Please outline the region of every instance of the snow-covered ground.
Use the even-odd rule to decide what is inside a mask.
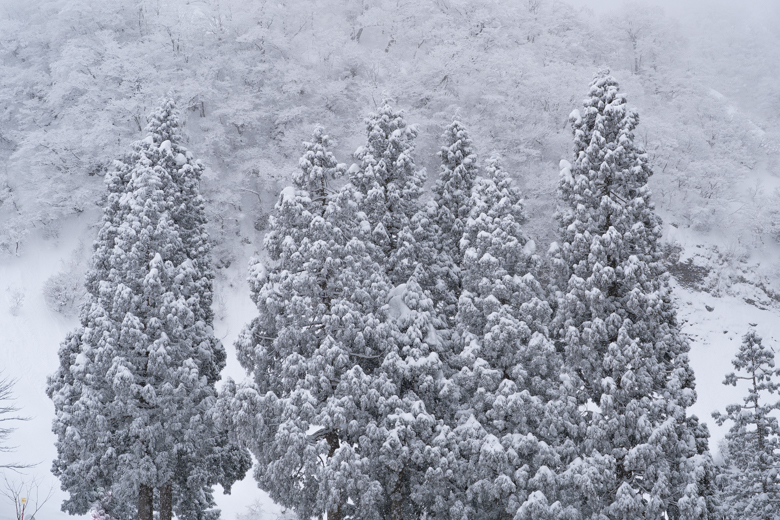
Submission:
[[[11,454],[0,454],[0,462],[38,463],[20,475],[9,473],[9,479],[41,478],[43,491],[53,486],[54,495],[38,515],[38,519],[57,520],[73,518],[58,510],[64,495],[58,482],[48,471],[55,455],[54,436],[50,430],[54,407],[44,393],[47,375],[56,369],[58,343],[78,324],[75,317],[65,317],[49,309],[44,301],[43,288],[45,281],[74,257],[74,251],[81,251],[82,262],[87,260],[99,213],[84,214],[63,224],[59,237],[46,239],[39,236],[28,241],[20,257],[3,258],[0,262],[0,349],[3,374],[18,380],[14,389],[17,404],[29,421],[21,422],[9,441],[18,448]],[[683,329],[691,338],[691,363],[696,373],[698,400],[692,411],[708,424],[712,435],[710,444],[715,456],[728,426],[718,427],[710,417],[713,410],[725,411],[725,405],[741,400],[741,389],[722,385],[723,376],[732,369],[730,362],[749,326],[753,323],[767,345],[774,346],[780,338],[780,323],[775,308],[762,309],[748,303],[740,296],[715,296],[676,285],[675,290]],[[217,318],[216,331],[230,354],[224,376],[242,380],[244,374],[236,359],[233,343],[241,329],[255,313],[245,281],[247,258],[239,254],[237,260],[217,277],[215,303]],[[226,496],[217,491],[217,500],[225,520],[233,520],[257,500],[265,518],[275,519],[281,511],[259,490],[250,474],[234,487],[232,495]],[[11,503],[0,500],[0,520],[11,520]],[[24,294],[22,304],[14,311],[14,294]]]
[[[59,344],[68,332],[78,325],[76,317],[66,317],[49,309],[44,299],[43,288],[47,279],[61,270],[72,258],[75,251],[84,251],[82,261],[88,258],[96,224],[101,219],[98,212],[86,213],[63,224],[60,237],[47,239],[37,236],[28,241],[21,257],[3,257],[0,263],[0,365],[3,375],[17,380],[13,391],[21,414],[30,420],[18,423],[8,443],[17,448],[12,454],[0,453],[0,464],[16,462],[36,465],[19,473],[7,472],[8,479],[13,482],[40,480],[42,497],[52,487],[55,493],[36,517],[40,520],[60,520],[76,518],[60,511],[60,504],[66,495],[59,489],[59,482],[50,472],[51,462],[56,455],[51,424],[54,412],[52,403],[45,394],[46,377],[57,369]],[[216,331],[229,353],[228,364],[223,374],[238,380],[243,379],[243,371],[239,365],[232,345],[244,323],[250,320],[255,309],[245,282],[246,262],[237,262],[217,284],[217,313],[225,317],[216,323]],[[250,473],[242,482],[236,484],[231,495],[223,495],[220,488],[215,494],[224,519],[233,520],[258,500],[268,520],[274,519],[280,511],[257,487]],[[12,503],[0,495],[0,520],[14,520]],[[24,295],[20,305],[15,295]]]
[[[678,286],[675,291],[678,303],[678,316],[683,325],[682,329],[690,338],[691,350],[690,355],[691,365],[695,371],[698,400],[691,411],[708,424],[711,433],[710,446],[714,457],[719,460],[718,444],[724,437],[729,427],[728,423],[718,427],[710,415],[716,410],[725,413],[726,404],[741,402],[746,392],[744,388],[727,386],[721,384],[726,374],[734,371],[731,361],[738,350],[743,337],[752,323],[763,340],[763,344],[775,348],[780,344],[780,323],[776,309],[760,309],[747,303],[741,298],[733,296],[715,297],[707,293],[692,291]]]
[[[29,242],[22,257],[3,258],[0,268],[0,351],[3,375],[17,380],[14,389],[16,404],[21,409],[19,413],[30,420],[17,423],[17,429],[11,436],[9,444],[16,447],[15,452],[0,454],[3,463],[17,462],[37,465],[18,474],[6,472],[8,479],[13,482],[40,478],[41,495],[45,496],[49,488],[54,488],[55,493],[37,516],[42,519],[56,519],[72,518],[58,510],[63,497],[57,479],[48,471],[56,453],[51,425],[54,412],[52,403],[45,394],[46,377],[56,369],[58,344],[77,323],[76,318],[66,318],[48,308],[44,300],[43,285],[48,278],[60,270],[82,238],[90,235],[88,224],[95,221],[95,215],[84,215],[63,229],[63,233],[55,240],[36,239]],[[0,520],[12,520],[13,506],[6,498],[0,496]],[[15,295],[22,295],[23,299],[20,304]]]

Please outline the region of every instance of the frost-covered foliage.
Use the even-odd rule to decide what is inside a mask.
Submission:
[[[442,162],[439,177],[432,189],[433,199],[431,206],[425,209],[425,213],[431,216],[423,223],[429,225],[428,238],[436,255],[428,268],[430,281],[429,286],[437,307],[449,324],[453,325],[462,286],[460,268],[462,261],[460,245],[472,205],[470,200],[472,188],[478,173],[475,154],[469,133],[460,122],[454,121],[447,127],[443,136],[443,145],[438,154]]]
[[[727,374],[723,384],[735,386],[740,382],[747,383],[748,394],[743,398],[743,404],[727,405],[725,415],[714,411],[713,416],[719,425],[729,420],[732,424],[726,436],[724,458],[727,466],[719,478],[727,519],[774,519],[778,517],[777,506],[780,495],[780,479],[777,474],[780,463],[780,428],[777,417],[773,415],[780,407],[780,401],[767,402],[780,388],[780,369],[775,368],[774,355],[772,349],[762,345],[762,338],[752,329],[744,336],[742,344],[732,363],[737,372]]]
[[[759,244],[772,233],[771,214],[757,212],[740,186],[753,167],[779,163],[772,131],[775,111],[765,99],[775,99],[766,71],[776,69],[775,40],[771,15],[748,29],[745,18],[729,17],[735,23],[723,26],[712,13],[689,22],[630,3],[603,18],[560,1],[474,3],[468,0],[393,3],[320,0],[304,4],[235,0],[193,2],[186,0],[42,0],[35,2],[7,0],[0,23],[4,112],[0,118],[0,157],[8,167],[0,169],[0,252],[23,254],[26,234],[95,208],[111,158],[142,136],[146,113],[160,95],[173,88],[185,112],[191,149],[197,147],[209,170],[202,180],[211,236],[226,257],[236,241],[260,239],[251,228],[241,227],[243,212],[256,210],[260,193],[266,210],[272,206],[283,165],[296,155],[300,137],[315,122],[326,124],[346,147],[364,131],[355,113],[369,110],[387,93],[417,121],[422,134],[417,147],[430,159],[438,148],[435,134],[457,114],[487,150],[499,150],[513,170],[526,174],[521,183],[530,194],[528,230],[549,240],[552,234],[548,222],[553,206],[554,165],[568,147],[562,126],[578,86],[588,80],[594,66],[604,63],[625,74],[635,101],[644,110],[647,146],[659,173],[654,180],[658,206],[673,215],[676,225],[716,229],[723,224],[744,242]],[[713,87],[726,96],[709,95]]]
[[[310,174],[313,153],[323,167],[317,179],[332,175],[338,168],[318,130],[300,162],[303,174],[295,176],[296,185],[282,191],[266,242],[270,263],[255,263],[248,280],[260,315],[243,331],[237,343],[239,360],[253,378],[249,384],[238,386],[229,381],[222,402],[226,419],[233,424],[238,438],[251,449],[259,461],[254,476],[275,501],[306,518],[327,512],[329,518],[409,518],[418,516],[425,506],[425,479],[432,442],[451,402],[446,397],[447,377],[431,299],[421,289],[415,273],[394,288],[388,276],[388,266],[377,261],[393,255],[395,222],[408,220],[420,191],[418,176],[407,154],[410,132],[401,118],[386,105],[376,117],[369,118],[369,145],[361,155],[365,169],[351,173],[353,182],[324,199],[312,196]]]
[[[82,247],[79,247],[65,264],[61,270],[50,277],[45,282],[43,288],[44,298],[48,307],[54,311],[69,316],[77,314],[85,294],[84,283],[84,272],[81,261],[81,253]]]
[[[169,99],[149,117],[148,136],[134,144],[131,152],[118,161],[106,178],[109,194],[86,282],[86,301],[80,316],[81,325],[60,344],[60,368],[49,378],[47,393],[54,402],[58,457],[52,467],[70,498],[63,503],[63,510],[82,515],[97,502],[113,518],[150,520],[153,499],[160,503],[160,518],[170,520],[172,511],[181,519],[217,518],[211,487],[218,482],[227,489],[249,469],[249,454],[227,442],[227,433],[216,428],[210,413],[216,397],[215,384],[225,363],[225,351],[212,331],[212,281],[208,237],[204,228],[203,200],[198,193],[198,183],[204,167],[180,144],[179,126],[173,103]],[[110,504],[101,501],[108,495],[114,497]]]
[[[45,282],[43,290],[45,300],[50,309],[68,316],[73,315],[78,308],[79,303],[84,293],[82,280],[72,272],[62,271],[52,276]]]
[[[446,449],[446,462],[433,467],[432,471],[441,481],[434,492],[442,490],[437,505],[441,513],[450,518],[536,518],[575,517],[576,511],[561,503],[559,474],[574,450],[570,437],[577,437],[579,417],[575,402],[567,401],[561,371],[561,357],[548,337],[547,327],[552,313],[542,286],[535,277],[539,261],[521,226],[525,218],[520,194],[496,160],[488,161],[485,177],[476,178],[469,202],[471,212],[463,221],[464,228],[460,242],[462,287],[456,319],[455,341],[459,353],[452,363],[461,368],[453,378],[461,396],[455,424],[438,442]],[[450,468],[451,476],[442,468]]]
[[[612,518],[665,515],[686,518],[704,518],[715,513],[711,492],[712,464],[706,446],[701,450],[695,416],[689,418],[685,410],[695,402],[694,377],[688,362],[688,340],[681,334],[659,246],[661,223],[654,211],[647,182],[651,174],[646,155],[634,138],[639,116],[628,105],[615,79],[605,70],[596,75],[582,110],[571,113],[574,138],[574,165],[563,160],[559,188],[563,205],[558,214],[562,242],[551,249],[558,276],[553,288],[557,307],[553,324],[553,336],[565,352],[566,371],[574,378],[577,401],[584,406],[594,406],[587,423],[587,432],[579,444],[580,458],[572,462],[564,476],[573,487],[569,498],[585,517],[602,514]]]
[[[256,500],[253,504],[249,505],[245,513],[240,513],[236,515],[236,520],[299,520],[296,514],[292,510],[284,509],[280,514],[274,514],[267,511],[266,506],[261,500]]]

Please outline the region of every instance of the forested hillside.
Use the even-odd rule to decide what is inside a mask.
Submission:
[[[557,162],[570,151],[568,114],[579,105],[582,89],[598,68],[610,67],[642,114],[642,138],[654,169],[655,202],[669,224],[702,232],[724,230],[745,249],[775,240],[774,184],[760,173],[777,168],[777,97],[772,95],[771,71],[777,68],[777,9],[737,10],[714,4],[672,15],[647,3],[628,3],[603,13],[553,0],[490,2],[348,2],[328,1],[299,3],[220,1],[51,1],[26,3],[7,0],[2,17],[2,152],[6,166],[1,173],[2,250],[21,255],[26,235],[35,228],[55,237],[61,217],[94,208],[103,194],[102,176],[126,146],[141,135],[146,115],[165,93],[172,93],[186,113],[184,136],[208,166],[202,186],[208,202],[212,238],[218,243],[219,260],[229,263],[236,238],[256,242],[267,210],[293,170],[301,144],[316,123],[328,127],[338,160],[350,164],[366,113],[391,98],[420,130],[417,161],[435,172],[435,143],[444,125],[456,117],[468,123],[483,156],[497,151],[526,191],[533,233],[549,243]]]

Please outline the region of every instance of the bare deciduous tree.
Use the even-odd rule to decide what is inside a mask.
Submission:
[[[8,438],[15,429],[15,428],[6,425],[14,421],[22,421],[29,419],[15,414],[20,409],[13,404],[13,396],[12,391],[15,380],[4,377],[0,377],[0,453],[8,453],[13,451],[15,447],[7,445]],[[30,465],[16,463],[0,462],[0,469],[6,469],[17,470],[30,467]]]
[[[3,476],[3,481],[0,485],[0,494],[4,496],[14,504],[15,516],[17,520],[35,520],[35,516],[45,503],[50,499],[54,490],[51,486],[43,495],[41,492],[41,480],[35,476],[30,479],[20,479],[17,481],[8,480],[7,476]]]

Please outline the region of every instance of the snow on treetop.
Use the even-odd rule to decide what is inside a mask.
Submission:
[[[79,352],[76,357],[75,362],[71,367],[71,371],[79,371],[83,370],[88,361],[87,355],[83,352]]]
[[[262,262],[255,258],[251,258],[249,264],[249,278],[255,280],[256,280],[260,283],[264,283],[267,278],[267,268]]]
[[[483,444],[480,449],[481,452],[486,453],[503,453],[504,449],[499,440],[495,435],[490,434],[485,437]]]
[[[571,173],[571,163],[565,160],[561,160],[559,164],[560,170],[560,175],[567,184],[571,184],[573,181],[573,177]]]
[[[293,201],[296,194],[294,186],[286,186],[280,193],[280,203],[284,203],[288,201]]]
[[[472,413],[469,417],[469,419],[457,427],[457,430],[466,430],[474,432],[475,434],[479,432],[482,428],[481,424],[478,421]]]
[[[396,320],[404,318],[411,313],[411,309],[406,304],[403,297],[407,289],[407,284],[403,283],[395,287],[388,293],[389,311],[389,315],[391,318]]]

